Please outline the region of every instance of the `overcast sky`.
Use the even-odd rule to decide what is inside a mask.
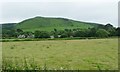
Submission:
[[[12,0],[3,0],[0,5],[1,9],[0,16],[0,23],[11,23],[20,22],[26,19],[31,18],[36,16],[51,17],[62,17],[71,19],[80,21],[91,22],[106,24],[109,23],[113,24],[114,26],[118,26],[118,1],[120,0],[18,0],[20,1]]]

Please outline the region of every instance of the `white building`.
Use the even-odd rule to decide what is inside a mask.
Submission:
[[[25,35],[18,35],[18,38],[25,38]]]

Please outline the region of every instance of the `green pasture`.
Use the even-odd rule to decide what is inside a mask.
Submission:
[[[56,40],[38,41],[22,41],[16,42],[18,41],[12,42],[3,42],[2,45],[3,66],[3,69],[15,69],[19,70],[24,69],[38,69],[57,70],[117,70],[118,68],[118,39],[116,38],[113,38],[109,39],[92,39],[74,40]]]

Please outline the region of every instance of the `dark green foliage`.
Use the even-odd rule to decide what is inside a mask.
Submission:
[[[90,37],[96,37],[96,31],[99,29],[95,28],[91,28],[89,34]]]
[[[116,34],[116,28],[112,26],[114,25],[112,25],[108,23],[109,24],[107,24],[103,26],[99,26],[96,28],[100,29],[104,29],[110,33],[109,36],[115,36]]]
[[[108,31],[110,34],[110,36],[115,36],[115,32],[116,32],[114,27],[110,24],[106,24],[104,27],[104,29]]]
[[[54,36],[54,38],[59,38],[58,36],[60,36],[60,38],[74,37],[105,37],[120,36],[120,28],[116,28],[114,27],[110,24],[103,25],[101,24],[89,23],[77,21],[72,20],[63,18],[52,18],[40,17],[36,17],[34,18],[28,19],[21,22],[17,24],[8,24],[0,25],[0,29],[2,26],[2,38],[16,38],[20,35],[25,35],[26,39],[29,35],[30,36],[34,35],[36,39],[37,38],[50,38],[50,36]]]
[[[75,31],[74,33],[74,37],[84,37],[85,36],[85,32],[83,31]]]
[[[7,36],[7,38],[16,37],[17,35],[16,31],[12,29],[11,30],[3,29],[2,34],[2,38],[6,38]]]
[[[108,37],[110,33],[104,29],[100,29],[96,31],[96,36],[99,37]]]
[[[16,29],[18,33],[22,33],[24,31],[21,29]]]
[[[0,27],[2,27],[2,29],[15,29],[16,23],[7,23],[5,24],[1,24]]]
[[[44,31],[35,31],[34,35],[35,33],[35,38],[49,38],[50,36],[48,32]]]
[[[54,29],[55,32],[57,32],[57,29]]]
[[[100,28],[96,29],[98,28],[90,28],[85,30],[76,29],[72,29],[74,30],[70,29],[61,30],[53,29],[55,30],[50,32],[44,31],[40,31],[38,30],[33,33],[34,32],[28,32],[30,31],[23,32],[25,31],[20,30],[16,32],[16,30],[6,30],[8,31],[4,30],[5,31],[2,36],[4,37],[2,38],[15,38],[19,35],[25,35],[25,37],[32,35],[34,35],[36,39],[37,38],[51,38],[49,37],[54,36],[54,38],[61,38],[76,37],[107,37],[116,36],[120,36],[119,32],[120,34],[120,28],[114,29],[116,30],[111,30],[111,31],[104,29]]]
[[[0,25],[0,28],[2,31],[0,31],[0,35],[1,33],[2,32],[2,38],[6,38],[7,36],[7,38],[16,37],[17,35],[16,30],[15,32],[15,27],[16,23],[7,23],[9,24],[4,24]]]
[[[116,30],[116,35],[119,36],[120,36],[120,28],[119,26]]]
[[[61,34],[61,38],[65,38],[69,36],[64,32],[64,33]]]

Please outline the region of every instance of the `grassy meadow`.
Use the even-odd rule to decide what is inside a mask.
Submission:
[[[45,70],[43,69],[52,70],[117,70],[118,68],[118,39],[116,38],[112,38],[110,39],[91,39],[73,40],[57,40],[39,41],[22,41],[16,42],[18,41],[12,42],[3,42],[2,45],[3,49],[2,47],[3,65],[3,69],[10,69],[23,70],[27,69],[29,70],[34,69],[38,70],[36,69]]]
[[[47,32],[52,31],[56,28],[57,30],[72,29],[80,28],[81,29],[93,28],[94,27],[99,26],[99,24],[93,23],[84,22],[78,21],[73,20],[64,18],[56,18],[42,17],[37,16],[37,17],[27,19],[19,23],[15,26],[16,28],[21,29],[24,31],[32,31],[33,32],[37,30],[45,31],[49,31]]]

